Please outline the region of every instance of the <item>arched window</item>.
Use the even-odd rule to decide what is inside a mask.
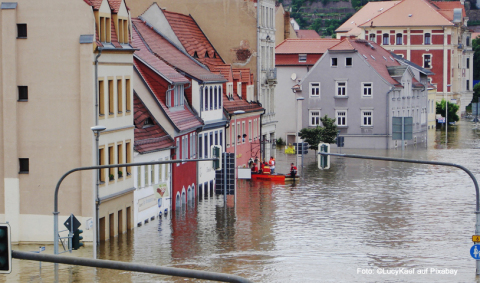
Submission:
[[[210,94],[209,96],[210,102],[209,101],[210,106],[210,110],[213,110],[213,89],[211,85],[210,87],[210,92],[209,90]]]
[[[383,45],[388,45],[389,43],[389,34],[385,33],[384,35],[383,33]]]
[[[403,37],[401,33],[397,33],[396,36],[396,45],[402,45],[402,41]]]
[[[214,109],[217,109],[218,106],[217,102],[218,103],[217,88],[217,86],[215,86],[214,91],[214,101],[215,99],[214,104]]]

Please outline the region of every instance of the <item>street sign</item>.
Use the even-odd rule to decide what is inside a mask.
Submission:
[[[475,242],[480,242],[480,235],[473,235],[472,237],[472,241]]]
[[[337,147],[344,147],[344,137],[342,136],[338,136],[336,141],[337,143]]]
[[[72,213],[71,216],[66,220],[64,224],[66,228],[70,231],[74,231],[78,229],[81,225],[81,224],[75,216]]]
[[[442,124],[445,123],[445,119],[446,118],[442,117],[437,119],[438,123]]]
[[[477,260],[480,260],[480,245],[475,244],[475,246],[474,244],[470,250],[470,253],[472,257],[473,258]]]
[[[413,117],[392,117],[392,139],[395,140],[402,140],[402,131],[403,133],[403,140],[409,140],[413,139]]]
[[[41,246],[39,249],[40,252],[45,251],[45,246]]]

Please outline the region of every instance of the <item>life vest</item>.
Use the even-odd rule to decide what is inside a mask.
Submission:
[[[268,166],[264,166],[263,170],[263,174],[270,174],[271,172],[270,167]]]

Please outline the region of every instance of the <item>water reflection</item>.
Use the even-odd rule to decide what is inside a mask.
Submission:
[[[331,169],[323,171],[317,168],[314,153],[305,156],[303,173],[305,178],[296,184],[279,184],[264,182],[238,181],[237,207],[231,195],[224,204],[222,196],[203,197],[196,202],[189,201],[174,215],[164,215],[139,228],[105,243],[98,249],[99,258],[228,273],[243,276],[257,282],[405,282],[474,282],[475,265],[468,252],[472,244],[470,238],[474,230],[474,214],[475,196],[472,182],[464,172],[454,168],[369,160],[332,158]],[[445,145],[444,130],[429,131],[429,145],[419,144],[406,150],[341,150],[346,153],[454,162],[464,165],[478,175],[480,158],[478,154],[480,131],[467,122],[463,121],[457,126],[449,128],[448,144]],[[59,282],[197,282],[197,280],[81,267],[61,266]],[[44,263],[40,274],[38,262],[15,261],[14,272],[3,280],[18,282],[32,282],[53,281],[53,265]],[[459,270],[456,276],[438,275],[363,275],[357,273],[357,268],[417,268],[447,268]],[[279,149],[277,153],[277,172],[287,172],[291,162],[295,162],[295,156],[287,156]],[[73,254],[91,258],[91,246]],[[37,246],[21,245],[19,250],[36,250]],[[54,249],[47,246],[47,253]]]

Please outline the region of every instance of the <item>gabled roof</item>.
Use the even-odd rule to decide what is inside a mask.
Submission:
[[[401,1],[379,1],[377,2],[369,2],[364,6],[344,23],[338,28],[336,30],[337,33],[342,32],[346,32],[348,37],[348,35],[351,35],[357,36],[361,34],[361,29],[357,27],[378,15],[385,12],[387,10],[400,2]]]
[[[175,34],[189,55],[193,57],[195,54],[198,56],[197,60],[207,65],[223,64],[224,62],[206,36],[191,15],[186,15],[170,11],[162,10],[167,20]]]
[[[202,82],[224,82],[226,79],[219,75],[211,73],[207,68],[202,66],[191,57],[184,53],[171,43],[155,30],[150,27],[139,19],[132,19],[132,23],[138,34],[148,49],[156,56],[161,59],[169,65]]]
[[[136,93],[134,93],[134,123],[135,127],[134,132],[134,149],[141,154],[168,149],[175,146],[175,143],[172,137],[168,135],[166,131],[162,127],[155,119],[146,106]],[[154,124],[146,127],[144,124],[148,117]]]
[[[134,64],[135,70],[137,70],[140,76],[149,89],[154,95],[158,104],[169,119],[178,132],[184,132],[196,129],[203,125],[203,121],[199,118],[185,105],[184,105],[183,109],[176,109],[172,112],[165,104],[165,96],[166,94],[162,91],[164,88],[160,82],[164,79],[149,67],[136,58],[134,58]]]
[[[393,85],[399,85],[399,82],[392,77],[388,69],[389,68],[397,66],[400,66],[400,63],[395,60],[390,54],[390,52],[373,42],[360,39],[344,39],[341,43],[337,45],[328,51],[334,49],[336,51],[342,51],[342,46],[345,51],[356,51],[363,58],[365,62],[373,68],[384,80]]]
[[[375,26],[379,27],[418,26],[450,26],[455,25],[443,15],[439,11],[438,7],[426,0],[402,0],[401,2],[364,23],[359,25],[362,27]]]
[[[297,38],[301,38],[305,39],[309,38],[310,39],[317,39],[321,38],[319,34],[314,30],[296,30],[295,32],[297,36]]]
[[[150,52],[138,34],[135,28],[133,28],[132,31],[133,38],[132,43],[136,49],[140,49],[135,51],[134,55],[146,65],[158,72],[159,75],[172,84],[184,83],[185,84],[189,83],[189,80],[184,76],[179,73],[173,68],[168,65]]]
[[[328,49],[338,43],[342,40],[336,39],[319,39],[286,39],[275,48],[275,54],[324,54]]]

